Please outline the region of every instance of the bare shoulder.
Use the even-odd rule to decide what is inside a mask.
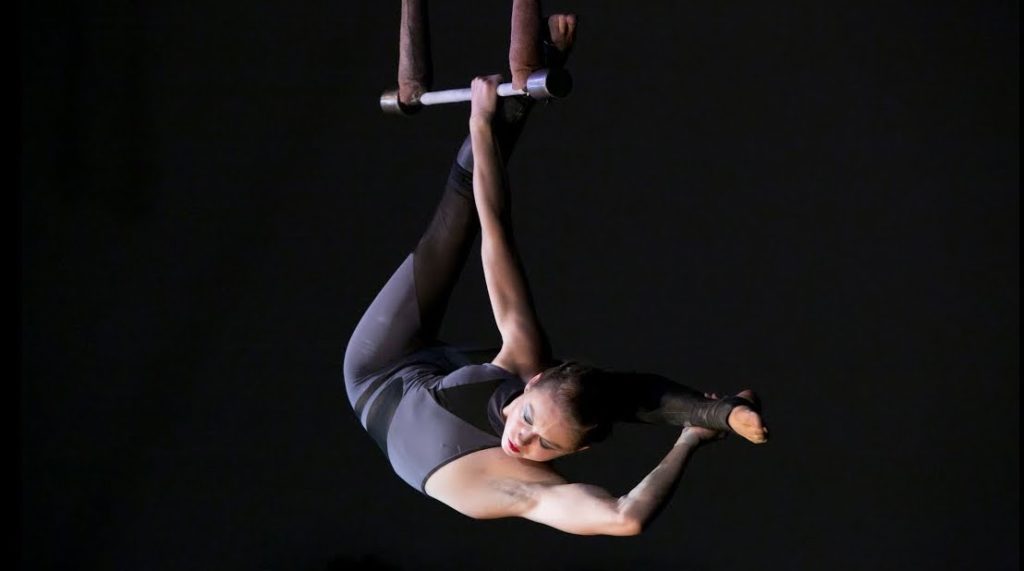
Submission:
[[[530,349],[528,343],[505,343],[490,363],[527,382],[533,378],[536,374],[541,373],[547,368],[555,366],[558,362],[549,358],[541,358],[548,351],[541,353]]]
[[[450,463],[437,470],[426,482],[425,489],[427,494],[467,516],[479,519],[485,519],[516,516],[529,511],[535,502],[537,495],[544,487],[566,483],[564,479],[547,464],[509,457],[498,447],[469,454]]]
[[[544,370],[539,361],[533,357],[530,351],[523,350],[517,347],[517,345],[506,343],[491,362],[491,364],[503,369],[507,372],[527,382],[536,374]]]

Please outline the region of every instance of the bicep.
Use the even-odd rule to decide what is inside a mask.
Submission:
[[[509,517],[519,517],[543,524],[562,531],[578,535],[634,535],[638,532],[616,511],[617,500],[600,487],[582,484],[562,483],[533,483],[512,478],[489,479],[478,486],[464,486],[457,496],[444,500],[446,504],[467,516],[477,519],[491,519]]]
[[[537,486],[533,493],[531,503],[522,505],[525,509],[518,516],[570,533],[581,535],[614,535],[619,536],[634,535],[639,532],[639,528],[628,521],[618,510],[618,499],[602,488],[592,485],[573,483],[554,485]]]
[[[477,519],[489,519],[518,516],[528,510],[535,500],[538,483],[557,484],[566,481],[546,464],[523,464],[503,457],[492,459],[481,457],[477,463],[472,463],[473,454],[469,464],[460,464],[457,470],[451,471],[443,478],[432,478],[428,485],[427,494],[465,515]],[[495,449],[493,454],[504,456],[502,451]]]
[[[618,500],[602,488],[590,485],[569,483],[545,464],[535,465],[518,464],[500,469],[500,476],[492,464],[481,466],[463,466],[463,470],[430,483],[429,495],[467,516],[477,519],[490,519],[510,517],[521,517],[570,533],[584,535],[634,535],[640,530],[631,524],[618,512]]]

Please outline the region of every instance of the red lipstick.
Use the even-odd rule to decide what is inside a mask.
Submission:
[[[509,447],[513,452],[519,454],[520,450],[509,438],[508,443]]]

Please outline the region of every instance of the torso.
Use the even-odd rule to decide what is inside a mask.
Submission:
[[[500,446],[474,452],[449,462],[435,471],[424,483],[423,490],[427,495],[465,514],[475,517],[501,517],[507,514],[507,507],[512,504],[528,500],[528,488],[531,483],[565,483],[564,479],[548,464],[510,456],[501,450]],[[496,367],[510,376],[516,376],[501,367]]]
[[[504,456],[500,448],[504,422],[502,408],[522,392],[524,384],[519,377],[500,367],[489,363],[473,365],[449,348],[431,348],[409,356],[381,374],[380,380],[370,380],[364,394],[356,395],[354,406],[362,424],[386,454],[396,474],[417,490],[426,493],[427,481],[434,481],[434,475],[454,463],[458,466],[476,466],[478,457],[489,457],[485,452],[493,450]],[[457,472],[460,468],[444,470],[446,474]]]

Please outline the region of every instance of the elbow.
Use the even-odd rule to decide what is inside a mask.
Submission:
[[[502,517],[502,515],[494,512],[493,510],[488,510],[478,506],[468,507],[470,506],[451,506],[462,515],[474,520],[488,520]]]
[[[640,535],[644,530],[643,522],[634,517],[625,515],[619,516],[606,533],[606,535],[624,537]]]
[[[609,535],[624,536],[635,536],[639,535],[644,531],[645,525],[644,518],[638,515],[628,504],[628,497],[626,496],[618,499],[613,506],[613,512],[615,516],[613,519],[613,533]]]
[[[639,535],[645,530],[642,522],[634,518],[627,518],[622,525],[622,536],[635,536]]]

